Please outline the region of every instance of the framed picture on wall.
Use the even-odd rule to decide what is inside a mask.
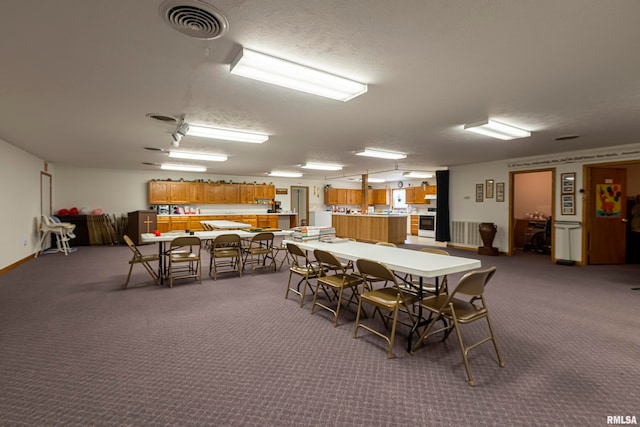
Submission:
[[[495,197],[494,196],[494,180],[490,179],[487,179],[485,183],[486,197],[487,199]]]
[[[561,186],[562,186],[561,190],[562,194],[575,194],[575,183],[576,173],[561,173]]]
[[[497,183],[495,184],[496,194],[496,202],[504,202],[505,200],[505,193],[504,195],[505,189],[505,183],[501,182],[502,183]]]
[[[484,187],[483,184],[476,184],[476,202],[483,202]]]
[[[571,194],[569,195],[562,195],[561,197],[562,205],[561,209],[562,215],[575,215],[575,195]]]

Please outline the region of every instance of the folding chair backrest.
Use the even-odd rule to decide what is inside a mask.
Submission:
[[[330,252],[318,249],[314,249],[314,257],[322,266],[332,270],[340,271],[344,273],[345,271],[343,264]]]
[[[445,255],[448,256],[450,255],[448,251],[440,249],[430,248],[423,248],[419,250],[422,252],[423,252],[441,255]]]
[[[216,237],[213,242],[213,248],[221,247],[236,246],[241,246],[241,239],[239,235],[235,234],[223,234]]]
[[[451,294],[452,298],[456,293],[461,293],[469,296],[478,297],[482,296],[486,285],[493,276],[496,270],[495,266],[488,269],[473,271],[466,274],[461,278],[456,287]]]
[[[377,261],[361,258],[356,261],[356,268],[368,283],[372,279],[376,281],[388,281],[393,283],[398,288],[398,283],[394,274],[387,266]]]
[[[201,243],[201,239],[196,236],[180,236],[182,237],[177,237],[172,240],[170,246],[171,248],[189,246],[196,246],[199,248]]]
[[[274,238],[274,234],[271,232],[260,232],[253,236],[252,241],[258,242],[261,243],[271,241],[271,245],[272,245]]]
[[[123,237],[125,241],[128,246],[134,253],[139,254],[139,251],[133,242],[128,235],[124,235]]]
[[[306,252],[297,245],[292,243],[286,243],[287,250],[291,256],[292,262],[293,267],[304,267],[302,268],[311,267],[315,272],[316,268],[313,265]]]

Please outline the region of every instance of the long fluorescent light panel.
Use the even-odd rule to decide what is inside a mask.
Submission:
[[[338,165],[330,164],[315,163],[311,162],[307,162],[307,163],[301,166],[302,168],[318,170],[337,171],[342,170],[342,166]]]
[[[483,121],[477,122],[465,125],[463,129],[476,133],[504,140],[509,140],[528,137],[532,134],[528,131],[524,130],[515,127],[491,120],[485,120]]]
[[[216,139],[253,143],[262,143],[268,140],[269,136],[265,134],[261,134],[213,127],[193,124],[190,123],[188,128],[187,135]]]
[[[194,166],[180,165],[166,164],[162,164],[161,167],[162,170],[184,171],[193,172],[203,172],[207,170],[207,168],[202,166]]]
[[[293,178],[302,177],[303,175],[302,173],[292,172],[277,171],[273,171],[268,174],[269,176],[280,177],[286,177]]]
[[[407,157],[407,155],[403,153],[380,150],[369,149],[365,149],[355,153],[356,155],[370,157],[386,159],[393,159],[397,160],[399,159],[403,159]]]
[[[210,161],[227,161],[227,155],[211,154],[190,152],[170,151],[168,157],[173,158],[188,159]]]
[[[366,92],[368,88],[367,84],[361,83],[339,76],[291,62],[262,53],[243,48],[231,64],[230,72],[233,74],[276,85],[341,101],[347,101]]]

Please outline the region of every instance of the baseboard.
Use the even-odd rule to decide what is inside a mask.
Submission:
[[[0,275],[4,274],[5,272],[9,271],[26,262],[34,258],[35,254],[32,254],[16,262],[5,267],[0,269]]]

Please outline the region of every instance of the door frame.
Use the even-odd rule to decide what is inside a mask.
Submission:
[[[551,244],[551,250],[550,259],[555,262],[555,247],[554,243],[555,235],[553,227],[553,222],[555,217],[556,189],[556,170],[555,166],[550,168],[532,169],[509,171],[509,236],[508,240],[509,244],[508,249],[508,255],[511,256],[515,254],[515,239],[514,226],[515,228],[514,213],[515,181],[515,176],[519,174],[546,172],[551,172],[551,213],[552,217]]]
[[[309,213],[309,186],[304,186],[293,185],[289,187],[291,191],[290,201],[290,205],[293,211],[294,202],[293,202],[294,192],[300,191],[304,191],[305,197],[304,212],[298,211],[296,217],[296,226],[300,226],[301,218],[307,219],[308,223]]]

